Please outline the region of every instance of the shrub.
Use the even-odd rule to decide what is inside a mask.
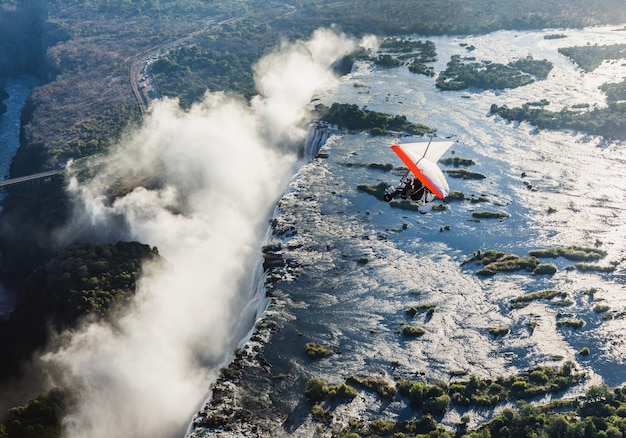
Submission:
[[[329,398],[349,399],[350,400],[356,397],[357,393],[355,389],[344,383],[337,385],[329,385],[321,379],[317,378],[313,378],[307,381],[305,393],[307,397],[310,401],[317,402],[325,400]]]
[[[511,300],[512,307],[523,307],[529,302],[542,299],[549,300],[557,296],[563,298],[567,297],[567,293],[554,290],[545,290],[536,292],[516,297]]]
[[[553,258],[562,257],[569,260],[580,261],[596,260],[606,256],[607,252],[596,248],[588,248],[577,246],[568,246],[566,247],[556,247],[540,250],[534,250],[529,252],[530,255],[540,258]]]
[[[509,333],[510,330],[508,326],[500,326],[502,327],[498,327],[488,328],[487,330],[490,334],[496,337],[503,336],[504,336]]]
[[[424,399],[425,385],[421,382],[415,382],[410,388],[408,392],[411,403],[417,406],[422,406]]]
[[[425,334],[425,330],[421,328],[409,325],[404,325],[402,329],[402,333],[404,336],[411,337],[416,337],[421,336]]]
[[[561,327],[562,326],[570,327],[571,328],[576,329],[580,328],[584,326],[584,320],[581,319],[577,320],[567,319],[565,320],[557,321],[557,326]]]
[[[346,379],[347,383],[352,384],[358,385],[372,391],[376,392],[380,396],[384,398],[392,398],[396,395],[396,390],[395,386],[391,385],[386,381],[384,379],[371,377],[363,377],[351,376]]]
[[[377,419],[370,422],[369,425],[370,430],[375,434],[385,435],[389,435],[394,432],[396,426],[396,422],[392,420]]]
[[[322,380],[318,378],[312,378],[307,381],[305,393],[307,398],[314,402],[321,401],[325,400],[328,396],[329,390],[328,385]]]
[[[316,359],[326,357],[333,355],[333,351],[327,347],[319,344],[313,343],[306,343],[305,346],[305,351],[308,356],[312,359]]]
[[[2,435],[2,429],[0,429],[0,436],[17,437],[61,437],[61,421],[66,412],[70,399],[66,393],[59,389],[52,389],[52,390],[37,397],[31,400],[25,405],[9,409],[7,413],[6,426],[6,435]]]
[[[544,371],[538,370],[533,370],[529,375],[529,381],[536,384],[544,384],[548,382],[549,378]]]
[[[334,393],[334,396],[338,398],[349,399],[354,399],[357,395],[357,391],[352,387],[343,383],[342,384],[331,387],[331,397]]]
[[[604,305],[598,304],[593,309],[594,312],[598,313],[602,313],[606,312],[611,308],[607,305]]]
[[[613,266],[603,266],[592,264],[582,263],[578,263],[577,265],[576,263],[576,267],[579,271],[586,272],[597,272],[610,273],[615,271],[617,267]]]
[[[539,264],[534,270],[532,273],[534,275],[552,275],[556,273],[557,271],[557,267],[553,264]]]
[[[509,217],[509,214],[502,212],[501,212],[479,211],[471,213],[473,217],[479,219],[499,219]]]
[[[522,380],[517,380],[511,387],[511,389],[515,394],[522,395],[525,393],[528,387],[528,383],[527,382]]]
[[[450,402],[450,397],[446,394],[442,394],[435,397],[427,398],[424,403],[424,411],[431,414],[438,415],[442,414],[446,412],[449,406]]]
[[[318,405],[314,405],[311,411],[312,418],[317,421],[326,425],[331,425],[333,418],[333,414],[329,411]]]
[[[405,311],[406,314],[410,316],[414,316],[422,312],[422,311],[433,312],[437,305],[433,304],[419,304],[412,306],[408,307]]]

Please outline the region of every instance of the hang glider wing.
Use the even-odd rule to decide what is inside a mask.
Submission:
[[[445,198],[449,193],[449,187],[446,179],[443,173],[436,163],[439,159],[449,148],[454,143],[451,141],[431,141],[429,142],[420,142],[400,144],[396,144],[390,147],[399,157],[412,173],[434,194],[441,199]]]

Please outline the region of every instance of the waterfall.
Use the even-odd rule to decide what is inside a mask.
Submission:
[[[310,159],[314,158],[333,132],[336,132],[331,125],[326,122],[320,122],[320,121],[309,124],[304,146],[304,159]]]

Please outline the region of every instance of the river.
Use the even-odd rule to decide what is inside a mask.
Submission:
[[[35,77],[29,76],[8,77],[5,83],[5,90],[10,97],[3,101],[7,108],[6,112],[0,116],[0,180],[8,179],[11,162],[19,147],[20,143],[20,134],[21,124],[20,120],[21,112],[27,97],[31,90],[37,86],[40,82]],[[13,310],[15,303],[14,296],[3,289],[0,284],[0,318],[7,317]],[[0,209],[5,196],[4,192],[0,191]]]
[[[249,351],[262,351],[264,367],[247,367],[232,403],[252,413],[248,421],[232,419],[233,430],[224,436],[241,436],[257,427],[273,431],[273,436],[312,436],[316,427],[303,393],[306,381],[314,376],[336,385],[349,375],[376,376],[391,380],[400,377],[450,381],[452,371],[493,378],[516,373],[537,365],[559,365],[570,359],[587,377],[583,384],[557,396],[581,395],[589,385],[603,383],[616,387],[626,382],[624,313],[626,230],[626,181],[623,177],[626,151],[622,143],[574,132],[542,131],[524,123],[511,123],[489,114],[491,104],[514,106],[547,98],[553,110],[578,104],[607,105],[598,85],[620,81],[626,74],[623,62],[606,62],[588,74],[557,52],[559,47],[624,43],[625,31],[612,26],[575,30],[563,29],[532,32],[504,31],[475,36],[413,37],[434,42],[437,48],[436,72],[442,72],[453,54],[505,64],[528,55],[554,63],[548,78],[517,89],[437,91],[433,78],[409,72],[406,66],[385,69],[360,61],[337,89],[318,97],[322,103],[349,103],[390,114],[398,114],[436,129],[439,136],[454,136],[456,143],[446,155],[474,160],[470,170],[485,175],[483,180],[448,179],[452,190],[465,193],[466,201],[442,203],[445,209],[423,215],[395,208],[358,189],[359,184],[398,183],[400,171],[382,172],[369,164],[401,164],[388,146],[416,139],[409,137],[374,137],[362,132],[335,132],[324,145],[320,156],[300,169],[278,207],[275,220],[285,258],[294,262],[270,293],[273,300],[265,317],[278,331],[266,342],[250,341]],[[596,264],[616,267],[612,272],[582,271],[564,258],[541,260],[558,266],[556,274],[534,276],[526,272],[502,273],[487,278],[476,275],[477,265],[461,263],[475,251],[494,249],[525,257],[530,250],[572,245],[601,248],[608,254]],[[348,417],[408,419],[412,414],[402,401],[386,402],[363,390],[354,401],[333,408],[335,426],[346,424]],[[521,309],[510,308],[513,297],[552,288],[567,294],[567,302],[536,301]],[[469,412],[472,427],[488,417],[491,411],[451,409],[440,422],[450,426]],[[303,353],[306,342],[320,343],[336,351],[330,358],[312,361]],[[419,325],[426,333],[417,339],[406,339],[399,333],[403,324]],[[471,214],[476,211],[506,212],[504,219],[477,220]],[[431,305],[435,312],[409,316],[404,309],[414,305]],[[568,319],[585,321],[578,330],[558,324]],[[494,338],[488,329],[508,326],[508,335]],[[198,427],[193,436],[215,436],[216,430]],[[225,412],[217,406],[200,415]],[[590,356],[578,354],[586,346]],[[563,38],[544,38],[557,33]]]

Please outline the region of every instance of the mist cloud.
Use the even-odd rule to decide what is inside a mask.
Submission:
[[[209,383],[251,325],[255,313],[245,306],[251,300],[253,276],[271,210],[293,173],[305,133],[306,106],[317,91],[332,86],[336,78],[327,70],[332,61],[354,49],[351,40],[331,31],[318,31],[308,42],[282,43],[277,51],[262,59],[254,69],[259,94],[250,103],[215,92],[187,111],[182,111],[175,100],[165,100],[155,104],[141,129],[127,138],[95,178],[82,185],[73,180],[71,190],[80,202],[69,231],[95,235],[107,240],[136,240],[157,247],[166,262],[145,267],[146,274],[139,280],[135,302],[116,327],[94,323],[65,336],[61,347],[43,356],[48,365],[62,369],[63,381],[57,383],[76,390],[79,408],[65,419],[65,432],[68,437],[158,437],[178,434],[205,397]],[[111,202],[107,194],[113,184],[146,175],[159,181],[154,189],[137,188]]]

